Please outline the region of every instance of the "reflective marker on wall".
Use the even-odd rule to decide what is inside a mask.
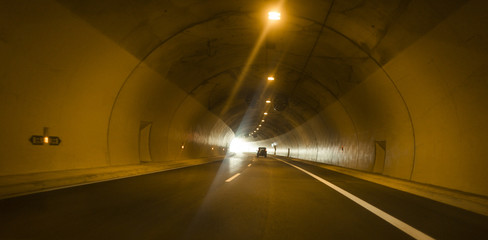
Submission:
[[[55,136],[50,136],[46,137],[38,135],[34,135],[28,140],[34,145],[44,145],[45,143],[51,145],[58,145],[61,143],[61,139],[59,137]]]
[[[55,136],[48,136],[48,128],[46,127],[45,126],[43,132],[44,132],[43,136],[38,135],[34,135],[28,140],[34,145],[42,145],[46,144],[53,145],[58,145],[61,143],[61,139],[59,137]]]
[[[34,145],[43,145],[44,143],[43,138],[44,138],[43,136],[33,135],[32,137],[31,135],[30,142]]]
[[[55,136],[49,136],[49,144],[52,145],[59,145],[61,143],[61,139],[59,137]]]

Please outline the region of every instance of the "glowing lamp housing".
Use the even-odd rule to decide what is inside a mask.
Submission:
[[[281,13],[279,12],[274,11],[270,11],[269,13],[268,11],[268,19],[270,20],[274,20],[274,21],[282,19],[281,18]]]

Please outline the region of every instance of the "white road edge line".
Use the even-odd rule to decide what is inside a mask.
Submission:
[[[399,229],[412,237],[416,239],[428,240],[429,239],[435,239],[416,229],[402,221],[396,218],[381,210],[359,198],[352,194],[329,182],[316,175],[305,170],[299,167],[287,162],[280,159],[274,158],[285,163],[307,174],[338,192],[371,212],[386,221]]]
[[[239,173],[236,174],[230,178],[225,181],[226,182],[230,182],[236,178],[241,174]]]

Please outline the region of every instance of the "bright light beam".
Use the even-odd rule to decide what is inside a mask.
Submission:
[[[253,152],[254,150],[254,145],[240,138],[234,138],[231,143],[229,149],[230,152],[238,153],[249,152]]]
[[[220,116],[222,116],[227,112],[237,93],[243,83],[252,64],[257,56],[260,49],[263,44],[270,29],[272,24],[269,20],[268,22],[265,26],[251,52],[241,73],[238,78],[236,83],[233,88],[229,97],[221,111],[219,115]],[[283,0],[281,0],[278,5],[280,8],[283,4]]]

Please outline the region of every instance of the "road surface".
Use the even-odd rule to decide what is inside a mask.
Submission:
[[[218,162],[157,173],[45,192],[14,198],[0,200],[0,239],[198,239],[414,239],[488,239],[488,217],[476,214],[345,175],[303,163],[273,158],[258,158],[254,155],[237,155]]]

